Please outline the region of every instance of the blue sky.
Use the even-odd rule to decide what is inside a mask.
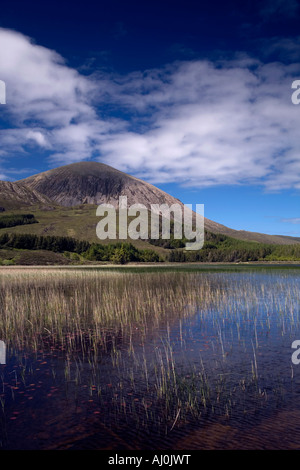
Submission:
[[[204,204],[206,217],[233,228],[273,234],[300,236],[300,106],[292,103],[292,82],[300,78],[300,6],[298,0],[222,1],[97,1],[51,1],[37,2],[11,0],[0,7],[0,79],[5,81],[7,89],[6,104],[0,106],[0,178],[13,181],[52,168],[77,161],[90,160],[100,161],[148,181],[189,204]]]

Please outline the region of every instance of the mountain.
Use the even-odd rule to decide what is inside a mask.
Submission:
[[[120,195],[127,196],[128,206],[138,202],[149,208],[151,204],[183,204],[179,200],[154,186],[142,180],[127,174],[102,163],[94,162],[79,162],[53,169],[34,175],[14,183],[1,182],[0,191],[0,206],[2,200],[6,200],[9,207],[15,199],[16,202],[25,201],[30,205],[34,203],[53,204],[60,207],[71,208],[78,206],[98,205],[104,203],[109,203],[117,207]],[[214,233],[220,233],[234,238],[265,243],[288,244],[299,243],[299,239],[277,235],[270,235],[252,232],[235,230],[205,218],[205,228]],[[66,227],[69,231],[73,228]]]
[[[15,182],[4,181],[0,181],[0,208],[7,210],[19,209],[20,207],[37,206],[53,206],[53,202],[45,195],[39,193],[32,188],[21,183]]]
[[[120,195],[127,196],[128,206],[138,202],[145,205],[150,208],[150,204],[160,204],[164,203],[171,204],[175,202],[180,203],[180,201],[150,184],[104,164],[95,162],[79,162],[46,171],[19,181],[27,187],[44,195],[61,206],[70,207],[82,204],[93,204],[98,205],[104,203],[109,203],[117,207]]]
[[[94,162],[79,162],[48,170],[15,182],[0,181],[0,209],[5,208],[6,211],[37,206],[39,210],[36,214],[41,223],[31,227],[26,227],[26,232],[60,234],[66,233],[71,236],[78,236],[82,238],[88,235],[90,240],[95,237],[95,226],[97,222],[95,215],[95,206],[103,203],[110,203],[116,207],[119,202],[119,196],[127,196],[128,206],[137,203],[143,204],[149,208],[151,204],[183,204],[177,199],[151,184],[102,163]],[[300,242],[300,238],[287,237],[280,235],[270,235],[240,230],[235,230],[205,218],[204,224],[207,231],[223,234],[237,239],[265,243],[284,244],[288,245]],[[85,221],[78,219],[80,214],[84,215]],[[10,230],[19,231],[18,227]]]

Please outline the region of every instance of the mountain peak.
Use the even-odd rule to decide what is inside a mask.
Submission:
[[[172,204],[179,201],[161,190],[152,185],[133,176],[129,175],[110,166],[102,163],[89,161],[90,162],[77,162],[40,173],[19,181],[21,183],[34,190],[48,197],[58,204],[68,207],[84,204],[96,204],[109,203],[117,207],[120,196],[127,196],[129,206],[135,203],[145,204],[149,209],[151,204],[162,203]]]
[[[183,206],[182,202],[151,184],[123,172],[103,163],[91,161],[83,161],[48,170],[19,181],[14,184],[27,188],[38,197],[50,200],[60,206],[71,207],[86,204],[99,205],[107,202],[117,208],[120,196],[127,196],[128,206],[138,203],[145,205],[149,210],[152,204],[166,204],[170,206],[175,203]],[[263,234],[251,232],[234,230],[204,217],[205,229],[214,233],[221,233],[235,238],[266,243],[291,244],[300,240],[289,237]]]

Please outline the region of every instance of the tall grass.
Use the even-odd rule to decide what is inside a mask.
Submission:
[[[51,270],[6,270],[0,274],[0,303],[1,307],[0,326],[0,337],[5,339],[7,345],[16,348],[24,348],[37,349],[47,345],[64,347],[71,351],[80,347],[86,353],[86,346],[104,346],[118,340],[129,341],[131,336],[138,330],[143,337],[148,328],[156,325],[164,319],[171,319],[173,314],[185,316],[187,306],[207,303],[213,295],[211,285],[206,281],[199,283],[199,277],[191,275],[163,273],[138,275],[118,272]]]
[[[6,342],[8,350],[32,353],[58,351],[65,360],[63,373],[65,382],[75,387],[76,397],[82,383],[88,386],[91,395],[97,395],[100,404],[107,408],[109,424],[115,421],[133,423],[139,429],[157,428],[167,433],[191,419],[200,419],[208,414],[230,416],[236,403],[245,408],[248,395],[252,404],[257,403],[253,397],[268,397],[260,380],[260,361],[261,333],[279,328],[283,335],[299,328],[299,314],[300,297],[298,284],[288,283],[284,276],[280,281],[275,275],[276,283],[262,275],[262,282],[252,282],[251,273],[245,279],[238,274],[166,272],[133,273],[121,271],[50,269],[25,269],[8,268],[0,272],[0,338]],[[211,360],[205,364],[196,345],[192,362],[187,352],[193,341],[194,328],[204,332],[207,318],[211,326],[210,339]],[[242,351],[248,352],[247,364],[242,373],[235,370],[233,382],[224,364],[232,357],[236,343]],[[30,372],[25,364],[21,372],[21,380],[26,381],[26,373]],[[104,382],[103,377],[111,373],[111,383]],[[177,332],[177,343],[170,331],[174,327]],[[195,319],[196,324],[189,327],[188,319]],[[54,379],[58,372],[52,369]]]

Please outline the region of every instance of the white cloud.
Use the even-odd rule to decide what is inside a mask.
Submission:
[[[68,124],[69,120],[81,115],[90,116],[94,111],[86,105],[86,94],[88,93],[90,84],[74,70],[66,66],[62,58],[55,52],[43,47],[33,44],[26,36],[10,30],[0,29],[0,39],[1,43],[0,56],[0,64],[1,76],[7,86],[7,99],[11,112],[17,116],[19,121],[32,118],[37,119],[46,124],[55,125]]]
[[[97,140],[103,131],[108,132],[117,127],[117,122],[101,121],[93,105],[92,98],[96,85],[94,81],[88,79],[66,65],[62,57],[53,51],[35,44],[28,38],[17,32],[0,28],[0,77],[6,82],[7,104],[5,108],[6,115],[10,118],[11,128],[0,130],[0,137],[3,150],[7,155],[25,151],[26,146],[34,142],[42,148],[52,148],[55,159],[59,153],[62,161],[67,162],[69,155],[74,154],[70,161],[76,157],[77,160],[88,158],[93,151],[93,139]],[[83,146],[86,152],[80,156]],[[88,128],[83,136],[83,127]],[[84,146],[81,139],[85,139]]]
[[[300,109],[291,103],[291,77],[299,68],[276,63],[266,65],[244,59],[216,64],[205,61],[196,61],[173,64],[164,70],[149,71],[146,75],[134,74],[122,82],[115,80],[114,96],[125,105],[134,109],[149,120],[149,127],[141,132],[122,132],[105,139],[100,146],[106,162],[125,171],[134,172],[139,176],[157,183],[179,181],[183,184],[202,187],[219,184],[263,183],[270,189],[285,187],[298,187],[300,180],[300,168],[298,169],[300,143],[298,128]]]
[[[27,132],[27,139],[32,140],[41,147],[47,147],[50,145],[47,143],[47,139],[45,136],[43,132],[31,130]]]
[[[261,184],[271,191],[286,188],[300,188],[300,139],[299,128],[300,108],[291,103],[292,81],[300,76],[300,64],[285,65],[281,63],[265,64],[241,54],[235,60],[211,63],[207,60],[176,62],[163,68],[137,72],[122,76],[104,73],[85,76],[67,66],[62,57],[55,52],[37,45],[21,34],[0,28],[0,77],[7,83],[7,97],[6,114],[10,119],[11,127],[0,131],[2,160],[22,151],[28,159],[33,145],[42,155],[45,150],[54,164],[62,164],[94,158],[155,183],[174,182],[196,187],[225,184]]]
[[[288,223],[296,224],[300,224],[300,217],[296,218],[298,217],[294,218],[287,218],[281,219],[281,222]]]

